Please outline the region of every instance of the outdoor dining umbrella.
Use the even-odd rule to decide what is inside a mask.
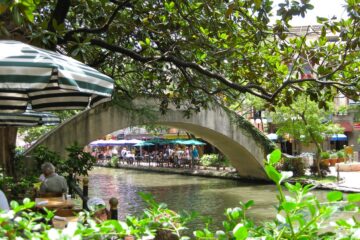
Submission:
[[[140,156],[142,156],[142,147],[149,146],[147,147],[152,146],[156,145],[150,142],[142,141],[144,142],[140,142],[134,145],[134,147],[140,147]]]
[[[154,146],[154,144],[149,142],[141,142],[134,145],[136,147],[153,146]]]
[[[113,146],[121,146],[126,145],[126,140],[114,140],[110,139],[112,140],[97,140],[90,143],[89,145],[94,147],[98,146],[96,147]]]
[[[0,113],[6,113],[25,112],[28,105],[30,105],[34,111],[44,111],[74,109],[83,109],[94,106],[100,103],[111,100],[114,82],[111,78],[80,62],[64,55],[36,47],[18,41],[0,40]],[[0,129],[0,139],[6,139],[0,146],[1,159],[4,164],[11,158],[10,150],[15,143],[17,130],[16,127],[9,126]]]
[[[84,109],[88,107],[94,106],[102,102],[110,100],[113,88],[113,80],[109,77],[86,65],[78,61],[66,56],[16,41],[1,40],[0,45],[0,112],[24,112],[29,103],[34,111],[42,111],[72,109]]]
[[[60,124],[61,121],[59,117],[54,114],[50,112],[36,112],[32,110],[28,109],[23,113],[0,113],[0,127],[12,126],[15,127],[22,127],[43,126],[52,126]]]
[[[192,139],[189,140],[185,140],[181,142],[183,143],[180,144],[187,145],[205,145],[207,144],[198,140]]]
[[[158,138],[154,138],[146,141],[145,142],[154,144],[163,145],[169,144],[171,141],[166,139]]]

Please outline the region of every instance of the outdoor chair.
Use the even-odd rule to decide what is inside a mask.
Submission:
[[[141,161],[143,160],[143,157],[138,155],[138,156],[135,157],[136,163],[138,166],[141,165]]]

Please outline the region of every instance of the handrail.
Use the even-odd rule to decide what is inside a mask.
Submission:
[[[88,196],[88,180],[86,177],[87,181],[87,183],[84,177],[83,184],[83,189],[81,189],[79,185],[73,180],[71,180],[69,181],[69,185],[72,191],[76,194],[82,199],[83,203],[83,209],[88,210],[87,205],[88,204],[86,204],[89,199]]]

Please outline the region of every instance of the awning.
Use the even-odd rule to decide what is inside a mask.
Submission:
[[[345,121],[341,122],[335,123],[338,124],[342,127],[344,128],[344,132],[351,132],[353,131],[353,127],[351,123],[348,121]]]
[[[330,140],[333,141],[347,141],[348,138],[347,137],[345,134],[336,134],[332,135]]]

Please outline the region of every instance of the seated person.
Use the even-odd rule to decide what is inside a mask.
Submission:
[[[45,177],[45,180],[41,183],[40,190],[40,196],[49,197],[61,196],[65,193],[67,192],[68,186],[67,188],[67,183],[64,177],[60,176],[59,175],[55,173],[55,168],[51,163],[47,162],[43,164],[42,164],[41,168],[43,173]]]
[[[10,210],[9,204],[7,199],[3,191],[0,190],[0,210],[5,210],[6,212]]]
[[[103,199],[96,197],[92,197],[94,198],[90,198],[87,202],[87,206],[89,210],[92,214],[92,217],[98,222],[104,221],[110,218],[108,210],[106,209],[106,205]]]

